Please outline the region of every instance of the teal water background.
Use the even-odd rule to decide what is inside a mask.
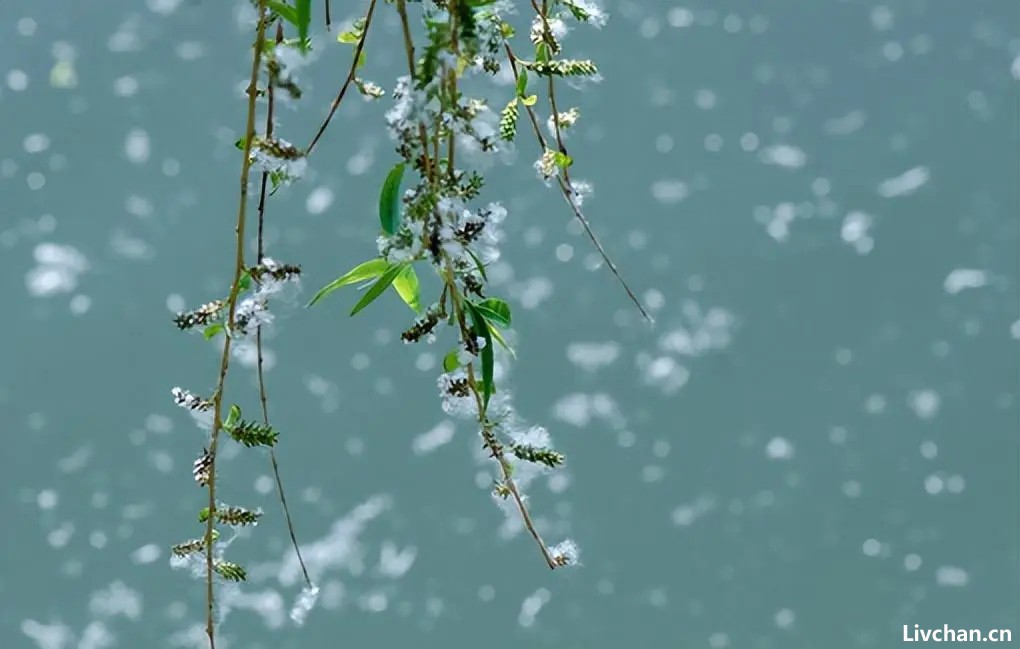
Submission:
[[[447,420],[434,381],[446,346],[406,347],[398,341],[409,314],[393,295],[350,320],[351,294],[339,294],[319,308],[281,310],[270,348],[269,408],[284,436],[278,453],[302,543],[323,592],[303,627],[287,617],[300,589],[264,456],[247,452],[232,457],[223,474],[224,499],[266,509],[264,523],[229,549],[252,572],[249,584],[225,597],[224,646],[275,649],[355,646],[790,649],[900,646],[903,626],[1007,628],[1019,633],[1017,390],[1018,301],[1017,89],[1020,82],[1020,4],[1006,0],[802,1],[796,2],[611,2],[605,30],[572,32],[565,45],[599,62],[605,80],[561,100],[583,110],[570,144],[577,176],[594,184],[587,212],[624,274],[656,313],[656,328],[644,327],[557,197],[533,177],[534,144],[522,137],[514,165],[492,165],[487,195],[510,209],[497,283],[514,306],[518,358],[508,379],[519,415],[546,428],[568,459],[567,472],[532,484],[531,503],[549,540],[576,539],[583,566],[552,573],[486,494],[491,474],[470,427]],[[5,1],[0,6],[0,292],[4,298],[0,369],[4,550],[0,555],[0,648],[202,647],[203,586],[184,571],[169,569],[168,545],[201,533],[193,518],[205,498],[189,474],[203,436],[169,398],[172,386],[210,391],[218,360],[215,346],[173,328],[172,310],[218,297],[229,278],[248,34],[242,3],[207,0]],[[304,267],[304,295],[375,252],[377,188],[396,157],[382,127],[389,100],[373,103],[346,102],[301,181],[274,197],[268,210],[268,253]],[[307,97],[279,115],[284,138],[307,141],[346,72],[349,50],[316,27],[317,62],[301,71]],[[388,87],[403,65],[393,10],[381,5],[383,19],[369,43],[369,77]],[[251,369],[235,366],[231,398],[256,409]],[[333,3],[336,22],[354,18],[365,3]]]

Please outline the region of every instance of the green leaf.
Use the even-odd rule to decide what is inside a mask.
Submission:
[[[206,340],[211,340],[225,329],[223,323],[215,323],[206,327],[203,331],[203,335]]]
[[[252,279],[249,270],[245,269],[240,277],[238,282],[239,293],[246,292],[251,287],[251,283]]]
[[[488,281],[487,274],[484,266],[481,261],[474,252],[469,249],[466,250],[473,260],[483,280]]]
[[[557,167],[564,169],[572,165],[573,161],[570,156],[560,151],[554,151],[553,156],[554,162]]]
[[[241,151],[245,150],[246,142],[246,137],[242,135],[234,144],[236,148]]]
[[[394,166],[387,176],[381,189],[379,205],[379,215],[382,228],[386,234],[393,235],[399,226],[400,212],[400,187],[406,163],[401,162]]]
[[[533,94],[526,97],[521,97],[521,102],[526,106],[533,106],[537,101],[537,95]]]
[[[352,269],[342,276],[327,284],[317,292],[307,306],[311,307],[323,298],[341,287],[366,280],[375,278],[380,276],[389,268],[389,264],[382,258],[376,258],[362,263]]]
[[[418,277],[412,265],[406,265],[394,280],[393,285],[395,289],[405,303],[416,313],[420,314],[423,311],[420,303],[420,286]]]
[[[487,408],[491,396],[494,391],[493,377],[494,367],[494,359],[492,338],[488,324],[484,316],[474,304],[466,301],[466,306],[470,313],[473,321],[475,334],[483,338],[486,343],[480,354],[482,369],[482,381],[484,405]]]
[[[297,26],[299,25],[298,16],[295,8],[283,2],[275,0],[266,0],[266,6],[288,23]]]
[[[496,298],[488,298],[477,304],[476,305],[486,318],[488,320],[505,328],[511,326],[511,313],[509,305],[503,300]]]
[[[228,417],[226,421],[222,425],[223,428],[229,431],[236,427],[237,423],[241,420],[241,410],[239,406],[235,404],[230,406]]]
[[[445,372],[451,372],[460,367],[459,354],[457,350],[453,350],[446,355],[443,360],[443,368]]]
[[[207,522],[210,516],[210,511],[208,507],[204,507],[199,513],[198,522],[203,523]]]
[[[397,264],[389,267],[382,275],[368,290],[351,311],[350,316],[355,315],[370,304],[382,294],[403,270],[407,266],[404,264]]]
[[[544,42],[540,42],[536,44],[535,55],[536,61],[545,62],[549,60],[548,50]]]
[[[298,30],[299,39],[301,43],[302,50],[306,50],[308,41],[308,33],[311,20],[311,0],[296,0],[296,23]]]
[[[516,360],[516,354],[512,347],[510,347],[497,327],[490,322],[488,324],[489,332],[493,338],[497,342]]]
[[[520,67],[516,85],[516,93],[518,97],[524,97],[527,89],[528,78],[527,71],[524,67]]]
[[[350,44],[356,44],[360,39],[360,33],[353,31],[346,31],[341,33],[337,37],[337,41],[341,43]]]

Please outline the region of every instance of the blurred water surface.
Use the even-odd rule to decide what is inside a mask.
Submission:
[[[547,429],[568,458],[568,471],[532,483],[531,503],[549,540],[577,539],[583,566],[553,573],[487,494],[490,475],[471,427],[450,421],[440,408],[434,383],[445,348],[399,344],[409,314],[394,297],[349,320],[352,294],[339,294],[316,310],[283,309],[268,345],[270,409],[284,436],[279,454],[301,539],[322,594],[302,628],[287,616],[301,591],[264,456],[235,453],[224,471],[223,497],[267,511],[256,532],[233,542],[229,553],[250,568],[250,583],[224,593],[223,646],[278,649],[346,646],[739,647],[788,649],[899,646],[903,626],[1013,628],[1018,625],[1017,282],[1017,85],[1020,81],[1020,8],[1008,0],[705,2],[609,2],[610,23],[600,33],[577,28],[566,41],[572,52],[599,61],[605,80],[561,99],[583,111],[570,143],[578,176],[596,188],[585,207],[618,264],[657,316],[654,330],[642,325],[558,198],[533,177],[534,144],[522,137],[514,166],[493,165],[486,196],[509,207],[503,262],[493,273],[514,306],[519,357],[508,378],[520,416]],[[218,358],[214,346],[175,330],[171,314],[222,294],[229,272],[248,29],[242,3],[193,0],[7,2],[0,7],[0,284],[5,303],[0,384],[5,552],[0,555],[0,647],[46,649],[201,646],[201,583],[169,566],[168,545],[200,533],[194,518],[204,496],[188,475],[203,436],[169,398],[172,386],[210,391]],[[274,196],[268,212],[269,254],[304,266],[305,294],[374,253],[377,189],[395,158],[382,126],[387,103],[355,99],[343,107],[301,181]],[[318,26],[316,63],[301,71],[307,97],[280,112],[281,135],[307,142],[344,75],[350,51]],[[393,10],[381,4],[380,30],[370,39],[368,77],[389,87],[402,66]],[[257,407],[251,369],[237,364],[231,394],[248,409]],[[365,3],[334,3],[335,21],[351,20]]]

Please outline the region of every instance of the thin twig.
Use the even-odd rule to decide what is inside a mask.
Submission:
[[[585,215],[578,204],[566,169],[562,169],[556,176],[558,185],[564,198],[570,207],[575,217],[581,224],[587,236],[605,263],[640,313],[650,324],[654,324],[654,320],[621,274],[616,265],[609,256]],[[543,152],[549,147],[542,131],[533,107],[524,105],[539,145]],[[558,115],[556,111],[552,78],[549,83],[550,101],[553,107],[553,121],[556,126],[557,145],[561,153],[567,155],[559,129]],[[504,41],[504,46],[516,83],[519,73],[517,67],[517,59],[508,42]]]
[[[331,31],[331,13],[330,0],[324,0],[324,5],[325,21],[327,32]]]
[[[300,550],[285,493],[274,448],[270,448],[270,458],[278,495],[284,513],[287,529],[307,587],[313,586]],[[262,328],[261,324],[256,329],[257,373],[259,396],[263,417],[263,422],[266,426],[270,425],[264,374],[264,365],[262,339]],[[269,171],[262,172],[258,210],[257,256],[257,264],[261,265],[264,257],[264,221]],[[271,138],[274,126],[275,89],[271,78],[267,86],[267,100],[268,104],[266,124],[266,136]],[[282,22],[277,22],[276,43],[281,43],[284,39]]]
[[[256,36],[253,45],[254,52],[248,89],[248,101],[244,148],[240,179],[240,192],[235,229],[235,243],[236,249],[233,280],[227,306],[229,327],[233,327],[242,274],[244,270],[244,239],[249,176],[251,165],[251,153],[255,132],[257,86],[263,45],[266,31],[265,0],[259,0]],[[217,385],[213,397],[213,420],[210,434],[208,496],[209,517],[207,521],[205,539],[206,561],[206,594],[207,602],[206,631],[211,649],[215,649],[214,598],[214,547],[213,537],[216,507],[216,466],[218,439],[222,424],[223,391],[229,364],[231,339],[229,335],[225,337]]]
[[[350,85],[354,81],[358,65],[367,37],[377,0],[371,0],[366,15],[365,24],[355,49],[352,63],[346,78],[333,101],[327,116],[318,129],[315,135],[306,149],[306,155],[310,154],[324,133],[345,95]]]

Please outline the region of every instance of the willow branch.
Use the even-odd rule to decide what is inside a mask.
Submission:
[[[548,547],[537,530],[518,487],[512,476],[512,467],[507,459],[502,447],[491,430],[491,425],[487,417],[487,406],[484,401],[474,375],[473,363],[467,365],[468,385],[475,400],[478,413],[478,422],[481,427],[481,435],[485,446],[500,467],[502,481],[512,496],[526,529],[538,546],[549,568],[554,569],[558,567]],[[466,346],[472,335],[466,321],[462,299],[455,282],[451,263],[448,256],[445,261],[447,267],[446,282],[459,326],[463,342]]]
[[[310,154],[324,133],[343,99],[351,83],[355,80],[357,67],[365,44],[376,4],[376,0],[371,0],[366,15],[365,25],[355,48],[353,59],[351,66],[345,79],[331,105],[327,116],[318,129],[315,135],[306,149],[306,155]],[[327,12],[328,10],[328,0],[327,1]]]
[[[587,236],[611,272],[645,320],[653,324],[654,320],[642,304],[604,248],[578,203],[570,180],[568,171],[564,168],[556,175],[557,185],[576,218],[581,224]],[[543,152],[549,148],[547,141],[542,132],[536,113],[532,107],[524,105],[539,145]],[[553,112],[553,119],[556,129],[557,146],[560,152],[567,155],[560,131],[558,116],[555,106],[555,97],[553,79],[549,79],[549,94]],[[517,58],[508,43],[504,41],[504,47],[516,82],[519,75]]]
[[[254,52],[248,89],[248,101],[244,147],[240,178],[240,192],[235,229],[235,255],[234,272],[231,289],[227,302],[229,327],[233,327],[244,264],[244,239],[249,176],[251,167],[251,151],[255,134],[257,84],[266,29],[265,10],[265,0],[259,0],[256,35],[253,45]],[[209,456],[208,505],[210,514],[206,526],[205,542],[206,564],[206,596],[207,602],[206,631],[211,649],[215,649],[214,598],[214,544],[213,539],[216,505],[216,464],[219,433],[222,426],[223,391],[228,371],[231,345],[231,336],[225,336],[217,384],[213,397],[213,420],[210,435]]]
[[[503,448],[491,430],[491,424],[488,420],[487,408],[474,375],[473,363],[467,366],[468,385],[474,397],[478,413],[478,422],[481,428],[480,432],[485,446],[499,465],[503,483],[513,498],[525,527],[538,546],[549,568],[554,569],[558,566],[546,544],[537,530],[518,487],[512,476],[512,467],[506,457]],[[466,346],[473,335],[467,324],[461,296],[457,287],[452,263],[448,255],[444,254],[446,265],[446,281],[459,325],[463,342]],[[453,53],[459,57],[459,45],[457,37],[457,21],[456,0],[451,0],[450,15]],[[456,69],[449,70],[448,90],[450,94],[449,101],[456,107],[458,100],[458,75]],[[449,172],[451,180],[455,178],[455,136],[451,128],[448,141],[448,158]]]
[[[312,583],[300,550],[295,531],[293,521],[286,498],[275,450],[271,447],[269,453],[278,496],[282,507],[289,536],[302,572],[306,586],[311,587]],[[256,329],[257,371],[258,387],[264,425],[269,426],[268,402],[264,376],[264,363],[262,339],[262,327],[260,323]],[[257,263],[261,264],[264,257],[264,231],[265,209],[269,171],[262,171],[258,211],[257,256]],[[265,132],[267,137],[272,136],[274,126],[275,88],[271,78],[267,86],[267,98],[268,106]],[[283,40],[283,30],[282,23],[277,22],[276,42],[280,44]]]

